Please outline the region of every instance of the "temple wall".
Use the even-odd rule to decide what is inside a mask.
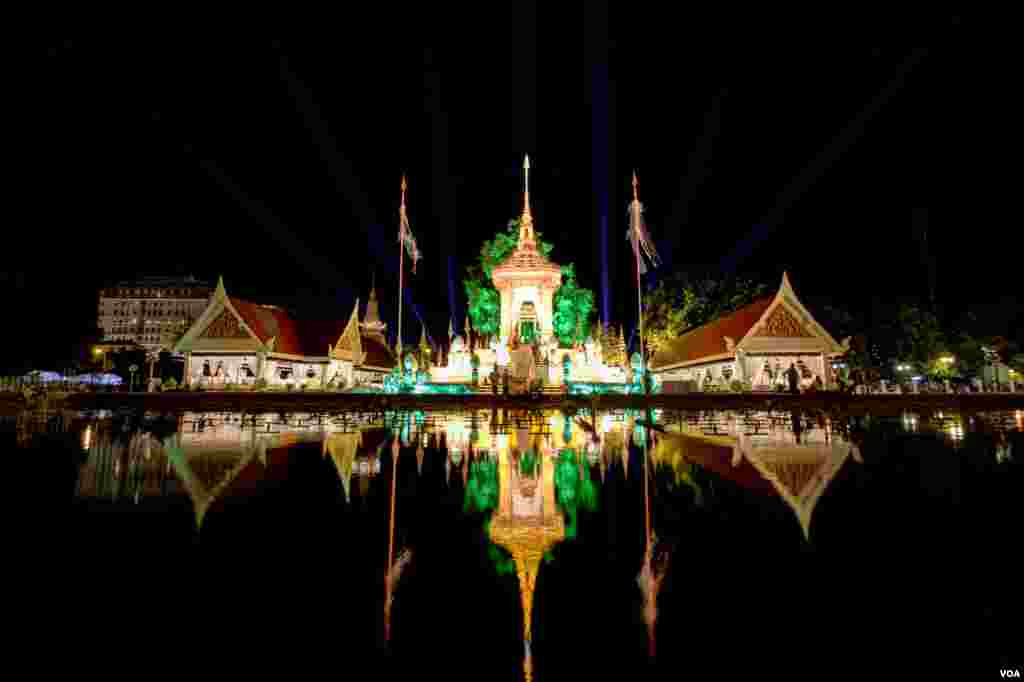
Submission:
[[[709,375],[712,383],[730,382],[735,379],[750,381],[755,390],[764,390],[778,386],[788,387],[788,382],[783,374],[791,364],[801,361],[810,373],[809,377],[801,376],[800,384],[803,389],[813,384],[816,377],[820,376],[825,386],[828,376],[827,367],[830,361],[819,353],[812,354],[774,354],[742,355],[736,360],[728,360],[653,372],[663,381],[696,381],[699,386],[705,386]],[[766,360],[772,369],[771,373],[765,372],[764,367]]]
[[[269,386],[282,386],[288,384],[299,385],[303,382],[322,382],[326,362],[308,362],[299,360],[267,359],[267,365],[264,376]]]
[[[213,385],[229,383],[238,384],[253,384],[257,378],[258,364],[258,357],[256,353],[225,354],[212,354],[192,353],[188,379],[192,385]],[[206,376],[205,366],[209,367],[210,376]],[[253,376],[249,376],[243,367],[247,367]]]

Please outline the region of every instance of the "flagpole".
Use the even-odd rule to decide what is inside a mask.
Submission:
[[[642,306],[640,247],[638,228],[639,216],[635,214],[639,211],[638,188],[638,183],[635,170],[632,178],[633,192],[633,235],[636,264],[636,274],[638,298],[638,304],[639,342],[641,362],[641,377],[643,378],[646,368],[646,360],[644,350],[644,328]],[[644,392],[647,393],[647,384],[644,380]]]
[[[647,383],[645,375],[646,363],[644,348],[644,331],[642,305],[641,271],[639,233],[639,218],[638,181],[634,170],[632,179],[633,193],[632,219],[633,241],[636,264],[636,272],[638,299],[638,311],[639,343],[641,363],[640,368],[645,396],[647,393]],[[645,523],[646,540],[649,546],[651,537],[650,522],[650,511],[648,485],[649,474],[648,469],[648,449],[647,440],[648,432],[645,425],[644,442],[644,489]]]
[[[406,235],[405,234],[405,194],[407,185],[405,177],[403,173],[401,184],[400,225],[400,238],[399,242],[400,252],[399,287],[398,312],[397,325],[397,341],[396,345],[400,370],[401,372],[401,358],[402,338],[401,334],[402,322],[403,287],[404,287],[404,252]]]

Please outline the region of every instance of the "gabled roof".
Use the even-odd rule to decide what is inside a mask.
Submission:
[[[730,314],[692,330],[673,340],[655,353],[651,360],[651,369],[655,370],[665,367],[699,360],[703,358],[726,354],[731,352],[724,339],[728,337],[735,340],[742,339],[762,317],[774,300],[774,297],[764,297]]]
[[[653,371],[681,365],[725,359],[734,356],[737,347],[744,351],[761,341],[760,336],[776,337],[783,343],[800,337],[819,340],[827,353],[834,355],[848,350],[848,339],[841,345],[819,324],[797,298],[789,281],[788,273],[783,273],[781,285],[774,296],[762,298],[730,314],[685,333],[657,351],[651,361]]]
[[[273,352],[296,355],[318,357],[326,356],[328,347],[333,345],[344,330],[347,322],[339,320],[295,320],[283,309],[261,305],[233,297],[228,297],[230,303],[261,342],[267,344],[271,338],[275,339]]]

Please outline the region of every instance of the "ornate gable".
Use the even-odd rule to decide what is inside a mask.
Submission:
[[[793,290],[786,273],[784,272],[781,285],[773,300],[758,321],[742,339],[737,340],[737,348],[745,352],[758,353],[784,352],[823,353],[833,357],[849,349],[837,343],[799,300]]]
[[[778,304],[755,335],[763,337],[790,338],[815,338],[784,305]]]
[[[206,338],[249,339],[251,335],[242,327],[236,315],[226,308],[200,333],[199,338]]]
[[[339,359],[354,362],[359,362],[362,357],[362,345],[358,318],[359,302],[357,299],[350,319],[335,346],[334,351],[335,356]]]

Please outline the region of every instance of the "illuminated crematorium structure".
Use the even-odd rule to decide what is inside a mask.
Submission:
[[[620,389],[634,383],[639,365],[639,356],[628,367],[621,329],[617,341],[606,348],[590,336],[582,344],[569,348],[561,347],[554,330],[554,297],[562,282],[561,266],[551,261],[540,249],[534,228],[527,186],[525,190],[516,248],[491,273],[492,282],[500,297],[500,332],[488,340],[476,339],[471,348],[468,321],[465,336],[453,336],[445,366],[433,366],[428,370],[431,381],[437,384],[487,384],[502,380],[507,371],[511,391],[521,391],[530,386],[568,387],[594,385]]]
[[[385,335],[387,326],[380,318],[374,286],[361,321],[358,300],[347,320],[299,320],[279,307],[256,304],[228,295],[221,279],[205,311],[173,348],[185,356],[185,383],[214,387],[229,386],[295,387],[358,392],[427,393],[510,392],[641,393],[647,390],[669,392],[724,389],[777,391],[786,389],[795,375],[800,387],[835,388],[834,361],[849,350],[849,339],[838,344],[800,301],[784,273],[778,292],[658,345],[645,367],[638,352],[629,355],[622,327],[594,338],[580,328],[579,342],[567,347],[555,332],[555,297],[563,282],[562,267],[548,259],[534,229],[527,174],[515,248],[489,272],[498,297],[498,332],[486,335],[471,329],[467,315],[462,336],[450,325],[446,353],[428,343],[425,327],[417,348],[391,348]]]

